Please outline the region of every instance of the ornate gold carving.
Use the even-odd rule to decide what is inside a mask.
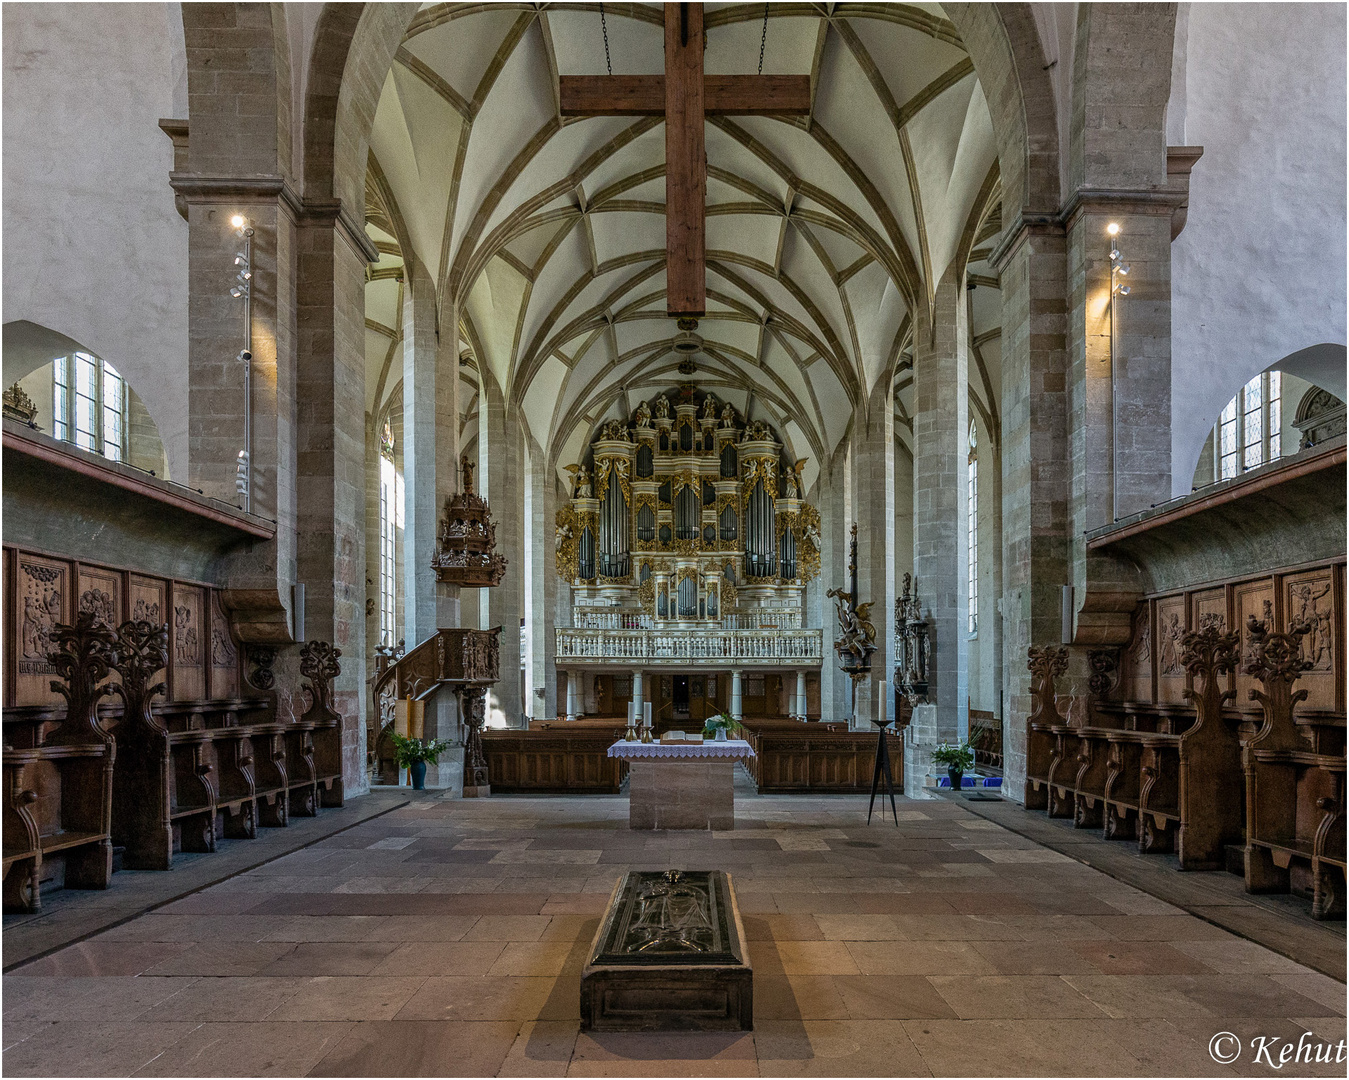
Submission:
[[[791,531],[796,541],[797,557],[797,582],[803,584],[812,580],[818,575],[820,567],[820,516],[818,510],[809,504],[803,503],[798,511],[782,511],[777,516],[777,527],[779,534],[785,529]]]
[[[32,424],[38,412],[38,407],[17,382],[3,392],[3,415],[26,424]]]
[[[747,499],[756,482],[761,480],[770,497],[774,499],[778,498],[778,473],[777,462],[770,458],[749,458],[744,461],[744,471],[742,489],[743,497]]]
[[[558,576],[570,583],[575,583],[579,572],[579,554],[580,536],[582,529],[578,522],[576,511],[568,504],[558,509],[555,515],[555,563]]]

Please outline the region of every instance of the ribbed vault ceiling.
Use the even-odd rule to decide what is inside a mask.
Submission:
[[[716,117],[708,118],[708,301],[695,377],[679,376],[671,343],[678,329],[665,314],[664,130],[660,117],[560,118],[556,77],[606,72],[599,4],[428,4],[411,23],[382,91],[371,141],[370,232],[386,254],[372,270],[367,299],[369,408],[376,412],[399,384],[403,261],[418,261],[438,284],[442,321],[457,311],[460,333],[482,375],[494,380],[559,467],[578,458],[595,425],[680,382],[693,381],[782,431],[793,455],[810,458],[809,485],[819,459],[831,455],[880,377],[892,375],[908,347],[911,323],[973,229],[982,248],[996,231],[996,149],[987,104],[958,34],[937,4],[775,4],[770,7],[763,72],[812,75],[813,107],[808,118]],[[763,4],[706,4],[707,73],[754,74],[765,20]],[[658,73],[663,69],[662,7],[658,4],[608,4],[604,7],[614,74]],[[970,370],[971,392],[996,402],[996,292],[970,294],[989,377]],[[907,417],[902,373],[897,416]]]

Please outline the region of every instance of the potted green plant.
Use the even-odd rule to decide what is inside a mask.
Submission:
[[[933,762],[946,766],[952,790],[960,792],[963,782],[963,775],[966,769],[972,769],[974,762],[974,751],[968,742],[950,744],[942,743],[933,750]]]
[[[704,737],[710,736],[716,741],[727,741],[729,732],[739,734],[741,730],[740,724],[727,713],[722,712],[705,720]]]
[[[390,731],[390,737],[394,746],[396,760],[399,768],[408,768],[414,790],[423,790],[428,763],[436,764],[440,755],[450,748],[450,743],[442,740],[432,740],[428,742],[421,739],[405,737]]]

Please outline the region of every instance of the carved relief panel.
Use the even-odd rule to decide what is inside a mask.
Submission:
[[[1248,655],[1250,644],[1246,628],[1249,619],[1253,617],[1273,629],[1279,625],[1275,609],[1275,594],[1273,578],[1243,583],[1234,587],[1235,628],[1241,635],[1240,654],[1243,658]],[[1245,671],[1245,662],[1238,665],[1235,684],[1236,694],[1233,704],[1239,707],[1248,706],[1251,702],[1249,691],[1259,686],[1259,681]]]
[[[1121,656],[1121,682],[1119,694],[1127,699],[1145,701],[1153,700],[1153,660],[1152,605],[1144,601],[1135,609],[1130,640]]]
[[[1155,602],[1156,630],[1157,698],[1158,702],[1183,702],[1186,674],[1181,659],[1181,640],[1187,629],[1185,596],[1163,597]]]
[[[202,698],[206,695],[205,676],[205,659],[210,637],[203,628],[203,598],[201,589],[174,583],[171,594],[170,645],[170,660],[172,675],[172,695],[174,700],[189,700]]]
[[[1284,632],[1300,625],[1305,628],[1302,643],[1303,659],[1312,665],[1303,673],[1297,687],[1308,691],[1305,708],[1335,708],[1336,652],[1342,648],[1335,615],[1337,609],[1333,568],[1327,567],[1286,576],[1283,581]]]
[[[220,602],[219,594],[212,589],[210,596],[210,695],[214,698],[233,698],[239,696],[239,675],[238,648],[232,638],[228,619]]]
[[[158,627],[167,621],[165,612],[167,607],[165,585],[163,581],[132,574],[129,578],[128,594],[130,617],[133,621],[146,621]]]
[[[92,613],[103,625],[114,629],[124,621],[123,610],[123,574],[116,571],[79,564],[78,568],[76,598],[76,611]],[[115,669],[109,673],[108,681],[116,683],[121,681],[120,675]]]
[[[17,661],[15,667],[16,704],[29,705],[58,704],[64,700],[50,690],[50,683],[57,670],[46,659],[53,646],[51,635],[56,624],[71,622],[70,564],[21,553],[17,557],[17,580],[15,585]]]

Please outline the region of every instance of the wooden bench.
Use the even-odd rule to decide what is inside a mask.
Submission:
[[[51,862],[58,881],[68,888],[107,889],[112,873],[111,814],[115,744],[97,720],[98,701],[111,690],[102,680],[109,675],[114,658],[112,634],[90,614],[82,612],[74,625],[56,625],[51,636],[57,650],[47,657],[62,679],[51,684],[68,702],[63,720],[51,731],[44,720],[26,728],[26,745],[12,746],[8,726],[4,749],[3,874],[5,907],[29,912],[40,911],[43,862]]]
[[[624,728],[568,727],[563,731],[484,730],[482,734],[482,745],[494,794],[618,794],[627,773],[627,762],[607,756],[609,747],[624,735]]]
[[[1250,696],[1261,705],[1264,723],[1243,746],[1247,831],[1243,860],[1248,892],[1310,892],[1314,919],[1343,918],[1345,913],[1346,835],[1344,812],[1345,776],[1345,720],[1343,716],[1294,717],[1293,708],[1307,697],[1307,690],[1294,691],[1291,686],[1311,664],[1303,658],[1301,640],[1307,628],[1299,625],[1282,634],[1271,631],[1252,616],[1246,626],[1252,649],[1244,670],[1261,681],[1263,690],[1251,689]]]
[[[760,794],[869,793],[874,772],[877,735],[875,731],[850,731],[845,724],[766,719],[744,722],[747,738],[756,755],[745,764]],[[893,778],[898,792],[903,789],[903,739],[897,732],[887,731]]]

